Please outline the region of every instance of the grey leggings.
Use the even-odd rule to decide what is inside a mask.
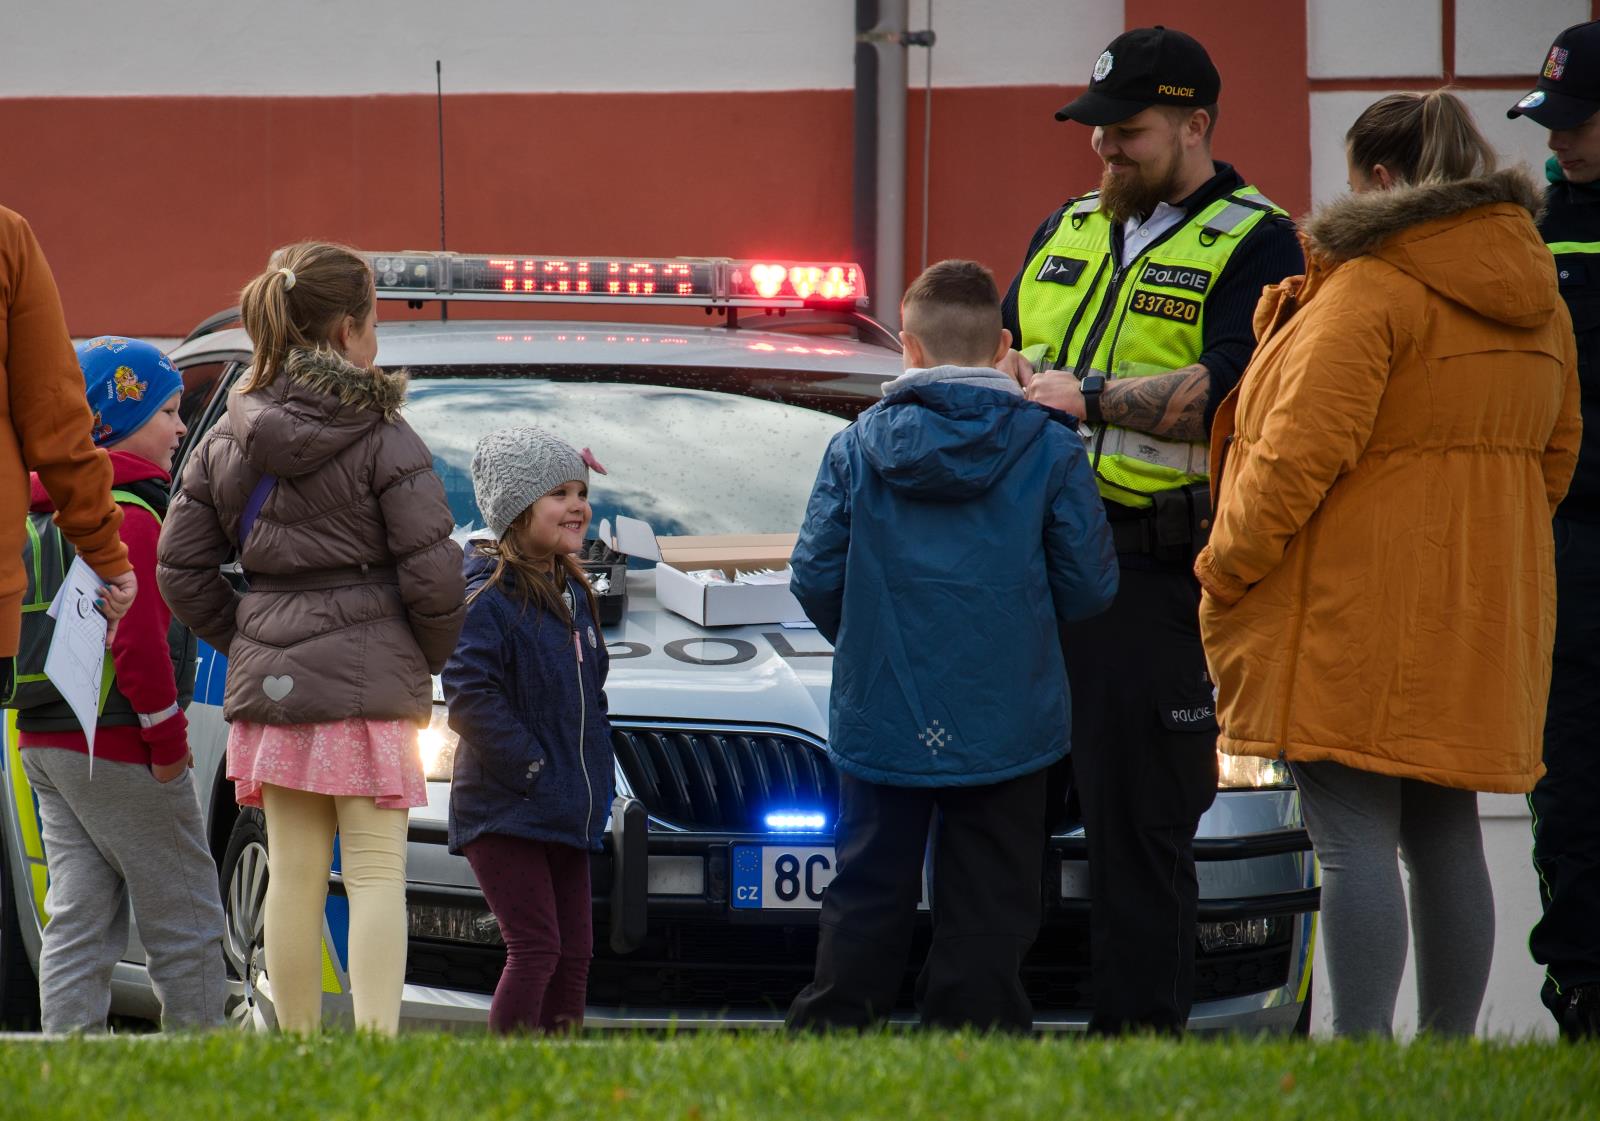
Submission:
[[[1416,944],[1420,1031],[1472,1035],[1487,985],[1493,952],[1494,905],[1482,844],[1475,792],[1361,771],[1331,762],[1291,764],[1307,824],[1322,870],[1321,923],[1336,1034],[1390,1034],[1407,952],[1407,918],[1396,853],[1404,858],[1409,875],[1411,924]]]

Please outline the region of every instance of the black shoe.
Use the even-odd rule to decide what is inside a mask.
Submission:
[[[1560,1030],[1563,1037],[1571,1041],[1590,1040],[1600,1040],[1600,983],[1590,983],[1573,987],[1561,1007],[1559,1018]]]

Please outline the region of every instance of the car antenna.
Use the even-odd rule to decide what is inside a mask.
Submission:
[[[447,252],[446,223],[445,165],[442,85],[442,61],[436,58],[435,62],[436,78],[436,110],[438,153],[440,207],[439,215],[440,247],[441,252]],[[441,321],[448,321],[448,300],[440,299]]]

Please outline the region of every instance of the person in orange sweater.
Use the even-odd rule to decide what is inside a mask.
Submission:
[[[188,631],[176,627],[155,581],[156,547],[167,506],[171,464],[186,429],[178,413],[182,377],[160,350],[139,340],[104,335],[78,347],[94,442],[109,450],[115,488],[110,494],[123,508],[120,532],[140,587],[110,646],[114,676],[97,721],[93,752],[66,701],[33,705],[17,713],[23,768],[38,800],[50,883],[39,971],[42,1021],[46,1032],[95,1031],[103,1027],[109,1007],[112,972],[126,946],[131,905],[166,1028],[200,1028],[221,1024],[226,996],[221,899],[191,768],[184,704],[192,694],[195,643]],[[31,510],[53,513],[54,504],[35,475]]]
[[[97,449],[90,436],[90,414],[53,277],[32,229],[20,215],[0,206],[0,695],[10,694],[10,676],[19,641],[21,600],[28,583],[21,563],[29,505],[28,470],[35,470],[58,510],[56,520],[64,535],[108,586],[102,607],[113,626],[133,601],[137,583],[118,532],[122,514],[111,498],[112,468],[106,453]]]

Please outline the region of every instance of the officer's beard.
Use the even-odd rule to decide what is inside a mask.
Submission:
[[[1120,224],[1131,218],[1146,219],[1160,203],[1174,201],[1172,197],[1180,188],[1181,149],[1176,145],[1163,173],[1154,176],[1143,167],[1136,167],[1132,173],[1114,174],[1111,165],[1107,165],[1103,173],[1100,196],[1102,209],[1113,222]]]

